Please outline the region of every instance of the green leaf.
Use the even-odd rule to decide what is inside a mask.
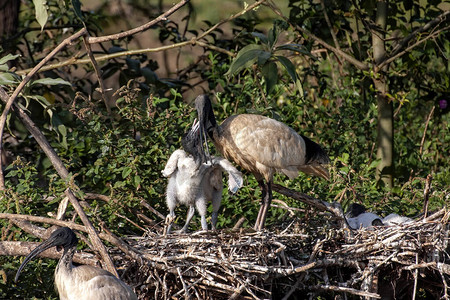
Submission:
[[[261,45],[252,44],[247,46],[240,50],[238,54],[231,64],[229,69],[225,75],[227,76],[231,76],[239,72],[243,69],[248,67],[254,64],[260,55],[263,55],[264,51]]]
[[[302,86],[299,78],[296,72],[295,66],[293,64],[290,60],[285,57],[281,56],[276,56],[276,57],[285,68],[297,87],[298,90],[301,96],[303,96],[304,95]]]
[[[75,14],[82,23],[84,24],[84,20],[83,15],[81,9],[81,2],[78,0],[71,0],[72,4]]]
[[[130,175],[130,174],[132,171],[133,170],[129,167],[124,167],[124,169],[122,171],[122,178],[124,179]]]
[[[21,55],[15,55],[9,54],[1,58],[0,59],[0,65],[6,64],[9,61],[14,60]]]
[[[14,75],[14,74],[7,72],[4,72],[0,73],[0,85],[13,85],[17,83],[18,83],[18,81]]]
[[[35,13],[36,19],[39,24],[41,27],[41,32],[44,28],[46,23],[47,23],[48,17],[46,2],[46,0],[33,0],[33,3],[35,7]]]
[[[42,78],[44,79],[40,79],[33,81],[32,81],[31,85],[39,84],[50,85],[57,85],[61,84],[71,86],[71,83],[61,78]]]
[[[267,61],[268,61],[272,54],[270,53],[272,52],[264,51],[258,54],[257,62],[258,66],[260,66],[265,65]]]
[[[268,44],[268,40],[267,36],[264,35],[264,34],[257,32],[252,32],[251,35],[261,40],[262,43]]]
[[[296,52],[302,54],[306,55],[314,59],[316,59],[316,57],[309,52],[303,45],[292,43],[294,44],[288,44],[282,45],[277,47],[276,50],[288,50]]]
[[[265,64],[262,69],[262,73],[266,82],[266,92],[267,96],[271,92],[278,81],[278,70],[277,66],[275,62],[270,62],[266,64]]]

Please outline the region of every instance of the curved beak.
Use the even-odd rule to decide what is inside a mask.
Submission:
[[[17,282],[20,274],[25,265],[35,257],[44,251],[54,246],[55,238],[50,237],[50,238],[43,242],[39,245],[33,250],[30,253],[25,259],[22,263],[17,271],[15,278],[15,282]]]
[[[330,175],[328,169],[323,165],[305,165],[300,168],[301,171],[307,174],[318,176],[324,178],[325,180],[329,180],[330,179]]]

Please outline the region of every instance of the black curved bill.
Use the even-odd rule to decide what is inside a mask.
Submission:
[[[49,239],[43,242],[39,245],[33,250],[30,253],[25,259],[22,263],[17,271],[15,278],[15,282],[17,282],[21,272],[25,265],[35,257],[44,251],[54,246],[55,239],[51,236]]]

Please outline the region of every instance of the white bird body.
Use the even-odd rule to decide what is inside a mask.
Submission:
[[[297,177],[300,171],[328,179],[329,175],[328,171],[323,165],[329,164],[329,158],[319,145],[305,137],[300,135],[291,128],[283,123],[264,116],[251,114],[241,114],[228,117],[219,127],[216,122],[209,97],[205,95],[201,95],[196,98],[195,103],[199,118],[200,130],[193,127],[192,133],[188,137],[199,131],[201,140],[207,134],[210,138],[219,152],[227,159],[232,161],[254,174],[262,191],[262,204],[255,225],[255,230],[261,230],[264,226],[266,215],[272,199],[271,183],[272,185],[274,173],[283,173],[291,179]]]
[[[55,285],[61,300],[136,300],[138,299],[134,292],[123,282],[108,271],[95,267],[87,265],[74,266],[72,263],[73,256],[76,250],[77,238],[71,229],[64,227],[54,231],[49,239],[43,242],[28,255],[19,268],[16,275],[15,281],[17,281],[22,269],[29,261],[40,253],[53,246],[65,249],[61,257],[55,270]]]
[[[55,273],[55,284],[61,300],[91,300],[95,299],[102,300],[120,300],[137,299],[129,287],[108,271],[87,265],[73,266],[69,268],[60,266],[61,262],[60,262]]]
[[[207,231],[206,215],[208,202],[211,202],[213,207],[212,220],[213,229],[215,229],[218,211],[221,204],[223,186],[222,179],[222,171],[228,172],[229,181],[228,179],[229,190],[234,193],[242,186],[242,175],[230,162],[225,159],[218,157],[212,157],[210,162],[197,164],[193,156],[180,149],[173,152],[166,164],[165,168],[162,172],[163,176],[169,177],[166,195],[166,202],[169,209],[169,213],[167,217],[168,227],[166,233],[170,233],[171,225],[175,216],[174,211],[177,204],[182,204],[188,206],[189,208],[185,224],[181,231],[186,232],[195,211],[194,205],[201,216],[202,229]]]
[[[400,225],[412,222],[413,220],[410,218],[393,213],[392,213],[382,219],[383,224],[389,226],[393,226]]]
[[[357,216],[352,218],[347,218],[347,221],[349,225],[352,229],[356,229],[372,227],[373,226],[372,222],[377,219],[381,221],[381,218],[377,215],[373,213],[369,212],[364,212]]]
[[[412,219],[407,217],[392,213],[387,216],[383,218],[375,214],[370,212],[366,212],[366,208],[362,205],[356,203],[352,203],[349,207],[349,209],[346,215],[347,222],[352,229],[369,228],[373,226],[397,226],[408,223],[413,221]]]

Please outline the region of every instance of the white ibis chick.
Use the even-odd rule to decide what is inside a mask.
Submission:
[[[329,159],[326,153],[318,144],[299,134],[283,123],[264,116],[252,114],[245,114],[230,116],[219,126],[216,122],[209,97],[205,95],[201,95],[196,98],[195,103],[201,128],[193,128],[201,139],[208,135],[219,152],[227,159],[234,162],[254,175],[262,191],[262,204],[255,225],[255,230],[263,230],[266,217],[272,198],[272,190],[273,174],[278,173],[283,173],[292,179],[298,176],[299,171],[328,179],[329,174],[324,165],[329,163]],[[203,139],[201,143],[207,143]],[[195,135],[189,134],[188,137]]]
[[[211,157],[210,161],[201,163],[195,160],[193,156],[180,149],[173,152],[168,161],[162,173],[164,177],[169,177],[166,195],[166,201],[169,211],[166,220],[168,224],[166,234],[170,233],[173,220],[175,219],[175,215],[174,211],[177,204],[183,204],[188,206],[188,211],[185,224],[180,232],[187,232],[189,224],[195,212],[195,206],[201,217],[201,222],[202,230],[208,230],[206,219],[207,206],[211,201],[213,210],[211,220],[212,228],[215,229],[217,221],[218,211],[221,205],[223,185],[222,180],[222,171],[227,172],[229,178],[228,183],[230,192],[235,193],[242,185],[242,175],[230,162],[225,159],[218,157]]]
[[[32,251],[25,259],[19,268],[16,274],[15,281],[17,281],[22,270],[27,263],[42,252],[52,247],[56,246],[58,250],[63,248],[63,254],[59,261],[55,271],[55,284],[61,300],[138,300],[136,294],[123,282],[108,271],[95,267],[87,265],[73,266],[72,261],[78,240],[74,232],[69,227],[64,227],[56,230],[51,234],[50,238],[43,242]]]

